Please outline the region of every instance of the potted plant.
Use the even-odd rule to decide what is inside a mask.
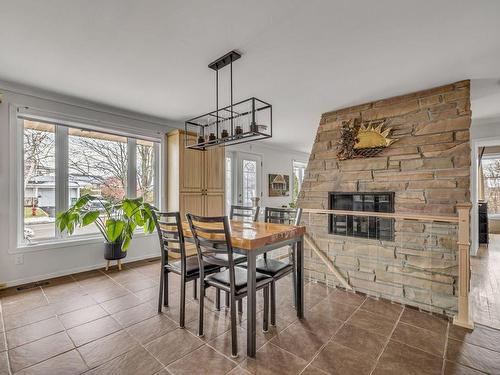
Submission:
[[[58,213],[56,219],[56,225],[61,232],[67,231],[71,236],[77,226],[84,227],[93,223],[95,224],[104,238],[105,242],[104,258],[107,260],[118,260],[124,258],[133,236],[134,232],[137,227],[142,227],[145,233],[152,233],[155,229],[155,224],[153,214],[154,207],[148,203],[144,202],[142,198],[131,199],[125,198],[114,204],[103,200],[98,197],[87,194],[80,197],[71,208],[66,211]]]

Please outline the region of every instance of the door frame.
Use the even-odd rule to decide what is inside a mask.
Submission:
[[[478,202],[479,180],[478,160],[479,156],[478,151],[480,147],[496,146],[500,146],[500,136],[492,137],[471,140],[471,162],[470,185],[470,191],[472,207],[471,212],[471,242],[470,253],[473,257],[477,254],[479,247],[478,224]]]
[[[263,159],[261,154],[252,153],[236,151],[232,153],[232,165],[233,169],[232,178],[232,184],[233,188],[232,195],[232,202],[237,202],[234,204],[241,204],[238,199],[243,187],[242,172],[242,160],[255,160],[257,163],[257,186],[256,188],[257,192],[257,196],[262,199],[263,195],[262,184],[262,159]]]

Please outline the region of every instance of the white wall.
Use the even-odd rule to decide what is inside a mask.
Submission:
[[[237,152],[253,153],[261,156],[263,164],[261,172],[262,189],[263,195],[260,202],[260,206],[279,207],[283,205],[288,205],[292,199],[292,190],[293,186],[292,173],[293,173],[292,164],[293,160],[307,163],[309,159],[309,154],[301,152],[274,147],[258,143],[249,142],[249,143],[226,147],[226,152],[232,151]],[[281,174],[288,175],[290,179],[290,195],[285,197],[269,197],[268,190],[268,173],[277,174]]]
[[[158,137],[168,131],[170,124],[163,120],[58,95],[22,86],[0,81],[0,91],[2,95],[2,102],[0,106],[0,283],[6,283],[10,286],[47,278],[95,268],[104,265],[103,252],[103,240],[100,238],[85,242],[69,243],[40,250],[30,249],[18,249],[15,245],[13,226],[17,219],[12,213],[11,202],[15,201],[15,187],[11,172],[15,165],[12,155],[16,154],[14,146],[10,141],[11,130],[9,117],[14,106],[27,107],[34,111],[49,112],[57,116],[65,116],[69,118],[83,121],[86,119],[93,120],[93,125],[119,130],[131,134]],[[136,236],[129,249],[127,261],[159,255],[158,239],[155,234],[147,236]],[[15,259],[23,256],[23,264],[15,265]]]

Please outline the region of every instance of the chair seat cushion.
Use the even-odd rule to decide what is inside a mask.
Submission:
[[[224,290],[230,290],[230,277],[229,270],[225,270],[212,274],[204,279],[205,281],[211,285],[218,287]],[[247,287],[247,270],[239,267],[235,267],[235,288],[236,294],[246,293]],[[264,284],[271,282],[272,278],[262,273],[256,272],[256,281],[257,287],[261,286]]]
[[[282,261],[274,259],[269,259],[259,258],[256,262],[256,271],[270,276],[275,277],[282,274],[286,274],[293,269],[293,265],[286,261]],[[240,265],[243,267],[247,267],[247,263]]]
[[[186,258],[186,276],[189,277],[199,274],[199,264],[197,256],[191,256]],[[181,274],[181,261],[175,261],[177,262],[169,263],[167,267],[171,269],[172,271]],[[211,264],[204,262],[204,272],[213,272],[221,268],[220,266]]]

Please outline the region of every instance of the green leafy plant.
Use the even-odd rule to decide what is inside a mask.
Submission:
[[[85,194],[78,199],[73,206],[66,211],[58,213],[56,219],[56,226],[62,232],[67,231],[71,236],[77,226],[84,227],[94,223],[102,234],[106,242],[111,243],[122,243],[121,247],[122,251],[126,251],[129,246],[136,228],[142,227],[145,233],[152,233],[155,229],[155,225],[153,213],[154,207],[143,201],[143,198],[130,199],[126,198],[115,204],[110,203],[90,194]]]

